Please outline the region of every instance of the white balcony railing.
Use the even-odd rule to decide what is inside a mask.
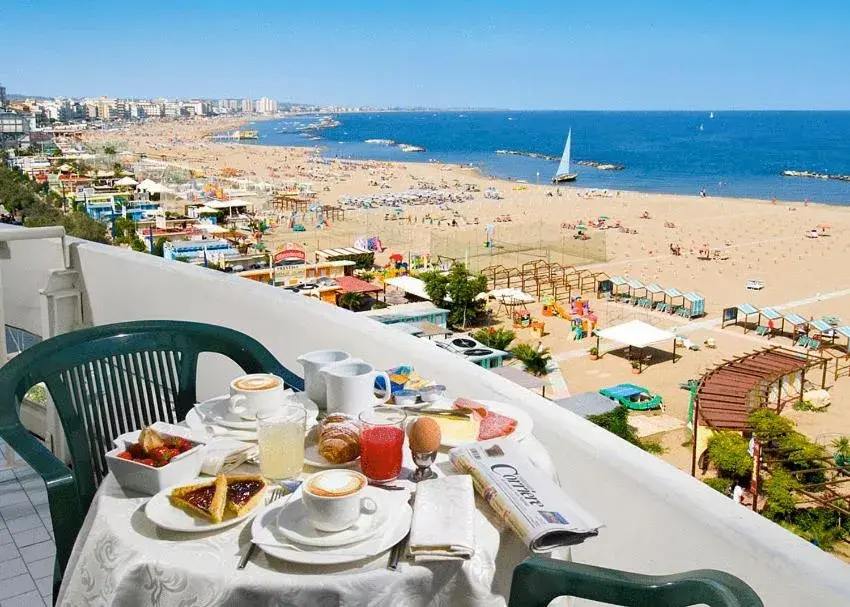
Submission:
[[[77,286],[82,292],[82,320],[87,326],[141,319],[182,319],[229,326],[262,341],[287,367],[301,373],[295,357],[308,350],[339,347],[385,368],[402,363],[414,365],[420,373],[446,384],[455,393],[486,399],[509,401],[524,408],[535,421],[535,435],[546,445],[557,467],[562,485],[606,525],[599,537],[573,549],[573,560],[644,573],[668,573],[698,568],[715,568],[733,573],[752,585],[768,606],[850,606],[850,566],[726,498],[682,472],[509,381],[417,339],[347,311],[301,296],[229,275],[107,246],[71,241],[70,268],[79,272]],[[50,270],[60,266],[59,240],[12,242],[0,266],[7,324],[40,334],[42,323],[39,298]],[[224,361],[210,360],[202,365],[199,383],[203,397],[227,391],[221,378],[235,375],[235,368],[224,370]]]

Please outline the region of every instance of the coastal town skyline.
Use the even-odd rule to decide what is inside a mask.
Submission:
[[[658,2],[637,7],[618,1],[601,7],[569,6],[569,19],[551,19],[562,10],[544,1],[530,8],[493,3],[485,14],[472,5],[433,4],[426,7],[402,7],[379,2],[365,9],[333,2],[314,7],[241,6],[154,2],[124,19],[121,28],[99,27],[102,2],[73,7],[50,1],[6,6],[3,13],[20,26],[6,33],[9,45],[22,45],[38,34],[43,43],[31,48],[26,61],[9,66],[2,77],[11,93],[78,97],[95,94],[116,98],[168,97],[212,99],[264,95],[283,102],[379,107],[629,110],[847,109],[850,83],[830,75],[841,72],[840,58],[850,53],[850,43],[839,29],[846,7],[834,2],[816,2],[812,10],[799,15],[727,2],[714,3],[710,11]],[[61,23],[63,31],[80,36],[94,36],[108,52],[98,57],[98,70],[61,70],[55,61],[63,43],[56,26]],[[127,40],[163,40],[140,49]]]

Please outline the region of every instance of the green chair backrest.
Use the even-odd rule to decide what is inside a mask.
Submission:
[[[303,381],[281,365],[267,349],[251,337],[230,329],[207,324],[178,321],[155,320],[113,324],[79,330],[46,340],[25,350],[0,369],[0,436],[45,480],[57,547],[57,561],[61,572],[70,554],[74,540],[98,486],[108,472],[105,456],[116,436],[158,421],[175,423],[183,419],[196,402],[196,380],[199,354],[216,353],[230,358],[247,373],[265,372],[280,375],[289,386],[303,390]],[[20,405],[27,390],[41,382],[46,384],[64,431],[71,463],[70,469],[25,430],[20,421]]]
[[[763,603],[749,585],[733,575],[715,570],[698,570],[672,575],[647,575],[534,556],[522,562],[514,570],[508,607],[545,607],[554,599],[561,596],[575,597],[624,607],[686,607],[705,604],[711,607],[763,607]]]

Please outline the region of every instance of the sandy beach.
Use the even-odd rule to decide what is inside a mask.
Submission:
[[[690,321],[657,312],[647,312],[625,305],[592,300],[603,327],[636,317],[664,329],[675,328],[697,344],[713,337],[718,348],[686,351],[675,365],[668,361],[655,364],[636,377],[625,360],[610,354],[592,362],[586,353],[596,340],[572,341],[567,320],[541,317],[539,302],[528,306],[536,320],[546,320],[547,335],[542,340],[558,361],[570,393],[574,394],[623,382],[635,382],[663,395],[667,412],[645,415],[669,430],[657,435],[667,449],[662,458],[683,469],[690,469],[690,449],[684,446],[688,394],[678,383],[698,377],[718,362],[769,345],[791,346],[790,338],[778,337],[769,341],[739,327],[719,328],[722,308],[745,302],[797,313],[807,319],[833,315],[850,325],[850,281],[842,266],[850,253],[850,209],[838,206],[724,198],[617,192],[588,192],[580,186],[562,188],[558,196],[554,187],[491,179],[465,167],[423,163],[323,161],[312,148],[285,148],[211,141],[204,135],[239,127],[238,120],[202,120],[152,123],[88,135],[89,144],[117,143],[119,149],[215,174],[227,166],[243,172],[247,178],[279,185],[289,181],[310,182],[321,203],[338,205],[342,196],[377,195],[431,187],[471,199],[461,203],[410,206],[398,213],[388,208],[348,210],[345,219],[326,229],[295,233],[279,228],[266,238],[271,247],[293,240],[309,247],[352,246],[355,235],[379,236],[387,249],[378,261],[395,252],[431,252],[447,239],[480,243],[485,239],[485,224],[495,225],[495,242],[570,241],[577,230],[561,226],[587,223],[602,215],[617,220],[630,231],[587,229],[592,242],[604,241],[605,261],[591,261],[589,267],[687,291],[698,291],[706,297],[706,318]],[[829,380],[832,404],[824,413],[785,411],[812,438],[850,431],[850,379]],[[699,250],[706,245],[727,259],[698,259]],[[760,278],[766,286],[760,291],[745,290],[749,278]],[[820,225],[830,226],[816,238],[808,238],[805,232]],[[519,329],[518,340],[536,344],[528,329]],[[503,198],[496,200],[483,197],[487,188],[495,188]],[[517,253],[514,260],[520,264],[531,259]],[[671,255],[670,245],[680,246],[681,255]],[[496,221],[509,215],[511,222]],[[508,266],[508,256],[499,261]]]

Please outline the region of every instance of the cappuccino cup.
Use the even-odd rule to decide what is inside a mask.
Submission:
[[[256,419],[257,415],[272,412],[284,403],[284,381],[279,377],[272,374],[251,374],[236,378],[230,384],[230,406],[233,413],[244,419],[251,420]]]
[[[302,486],[302,500],[306,510],[308,520],[318,530],[328,532],[338,532],[350,527],[356,523],[363,512],[370,513],[376,511],[377,505],[372,499],[361,495],[368,484],[368,479],[362,474],[353,470],[339,469],[331,469],[312,475]]]

